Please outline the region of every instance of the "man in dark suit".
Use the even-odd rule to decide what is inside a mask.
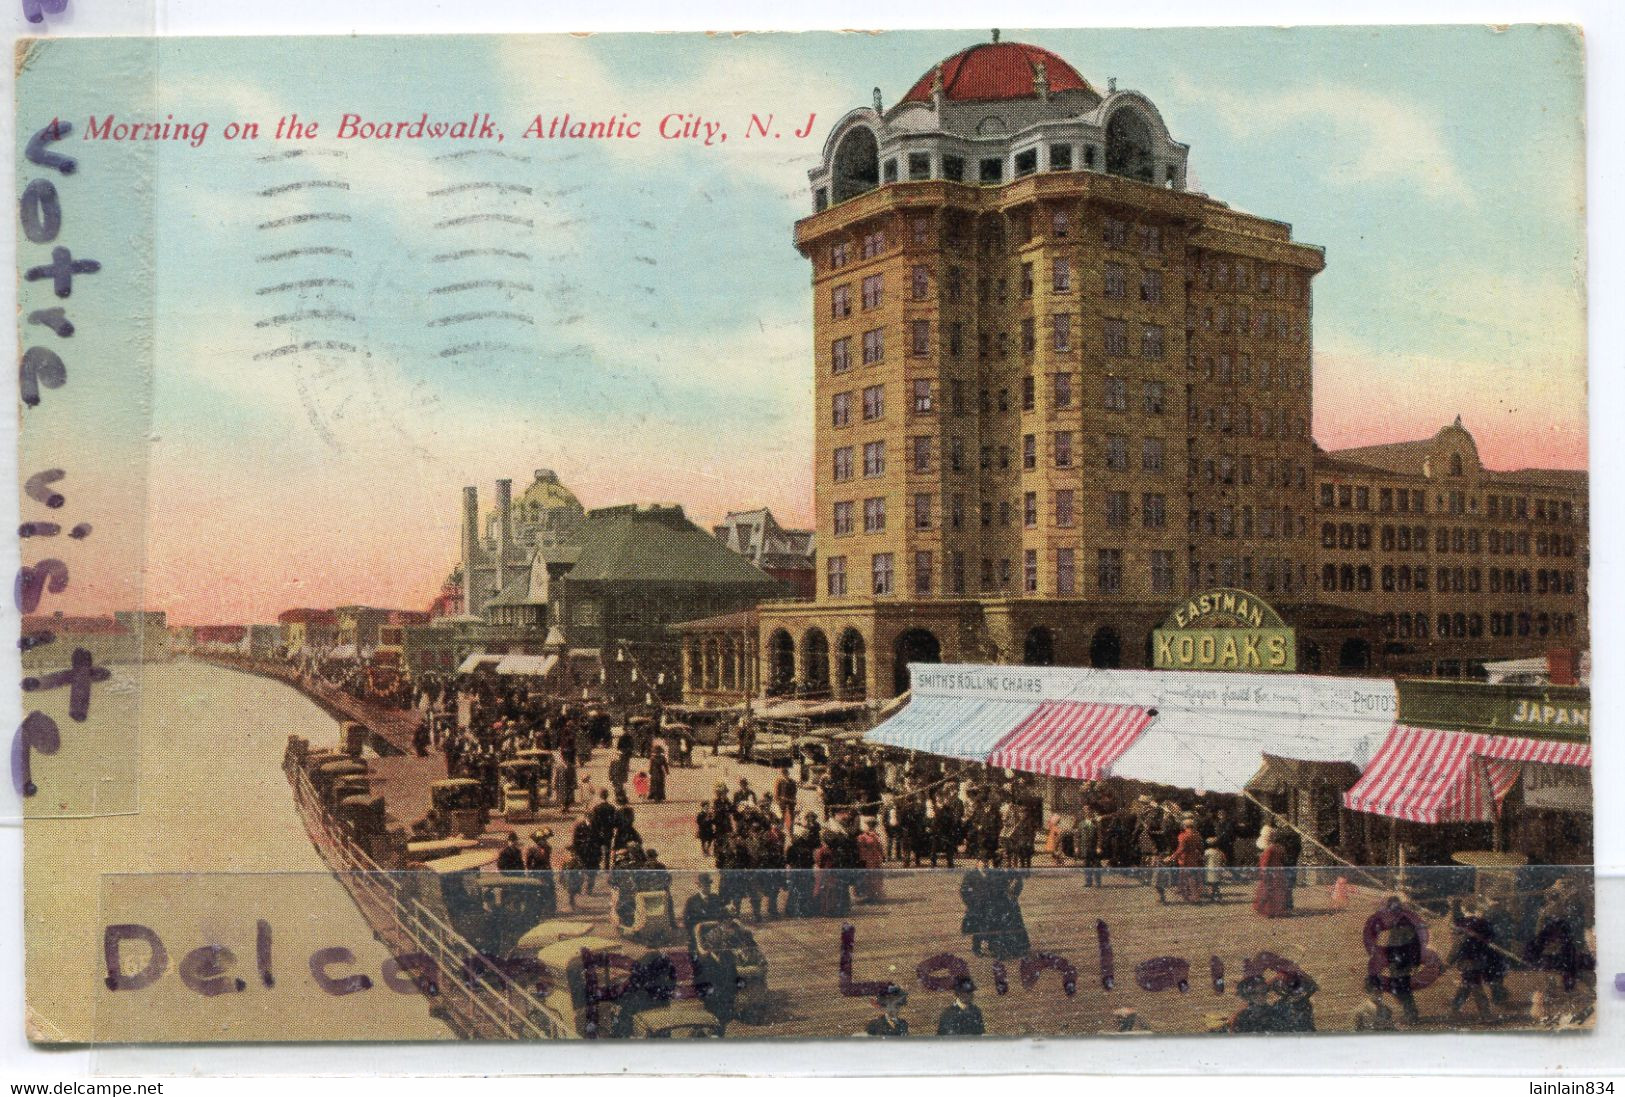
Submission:
[[[955,997],[953,1002],[943,1010],[939,1018],[937,1032],[938,1036],[980,1036],[985,1034],[985,1026],[982,1012],[973,1002],[976,985],[968,975],[958,978],[954,989]]]

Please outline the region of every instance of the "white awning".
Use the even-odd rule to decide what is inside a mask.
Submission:
[[[462,674],[473,673],[480,665],[499,663],[505,656],[482,653],[472,653],[458,667],[457,673]]]
[[[550,655],[511,654],[502,657],[495,667],[495,672],[502,675],[543,676],[549,673],[558,662],[557,656]]]
[[[1141,711],[1138,738],[1120,754],[1101,758],[1101,774],[1202,791],[1239,793],[1260,768],[1265,754],[1309,762],[1348,762],[1364,768],[1385,740],[1397,713],[1397,691],[1392,680],[1273,674],[937,665],[914,666],[911,703],[865,736],[872,743],[1004,765],[1078,747],[1042,720],[1023,724],[1045,703],[1054,710],[1081,703],[1118,712]],[[1022,759],[1004,756],[1019,747]]]
[[[866,741],[880,745],[981,762],[1010,731],[1038,708],[1039,701],[975,697],[915,696],[913,700],[896,715],[866,733]]]
[[[1182,672],[1181,689],[1165,693],[1149,728],[1114,764],[1113,776],[1182,788],[1225,793],[1240,793],[1260,768],[1265,754],[1309,762],[1349,762],[1363,769],[1384,742],[1397,711],[1397,693],[1392,681],[1295,675],[1273,679],[1260,675],[1226,675]]]

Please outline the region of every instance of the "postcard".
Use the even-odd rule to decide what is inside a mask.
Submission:
[[[1547,1032],[1592,1039],[1597,993],[1591,732],[1583,58],[1574,27],[908,31],[887,33],[25,40],[17,48],[21,700],[10,770],[24,829],[28,1037],[42,1044],[980,1037]]]

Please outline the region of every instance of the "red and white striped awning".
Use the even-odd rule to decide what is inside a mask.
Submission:
[[[1379,814],[1408,821],[1428,823],[1494,821],[1501,802],[1517,780],[1524,762],[1590,767],[1591,755],[1589,744],[1552,741],[1395,725],[1357,783],[1344,794],[1344,806],[1351,810]]]
[[[1044,701],[995,745],[987,760],[987,765],[1080,780],[1095,780],[1109,775],[1111,765],[1138,739],[1152,719],[1146,707],[1074,701]]]

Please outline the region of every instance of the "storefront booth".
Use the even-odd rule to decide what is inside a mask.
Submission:
[[[1399,682],[1400,718],[1356,784],[1343,797],[1346,808],[1362,814],[1359,829],[1371,863],[1473,864],[1487,854],[1515,853],[1535,864],[1587,864],[1591,862],[1590,699],[1585,687],[1486,684],[1419,680]]]
[[[910,705],[865,735],[869,744],[1030,775],[1037,781],[1048,811],[1069,814],[1078,809],[1090,782],[1113,781],[1184,793],[1184,797],[1239,796],[1238,815],[1262,805],[1290,820],[1306,838],[1304,862],[1315,863],[1331,856],[1319,847],[1340,841],[1339,793],[1352,784],[1392,729],[1398,702],[1394,684],[1389,680],[1278,674],[939,665],[915,665]]]

